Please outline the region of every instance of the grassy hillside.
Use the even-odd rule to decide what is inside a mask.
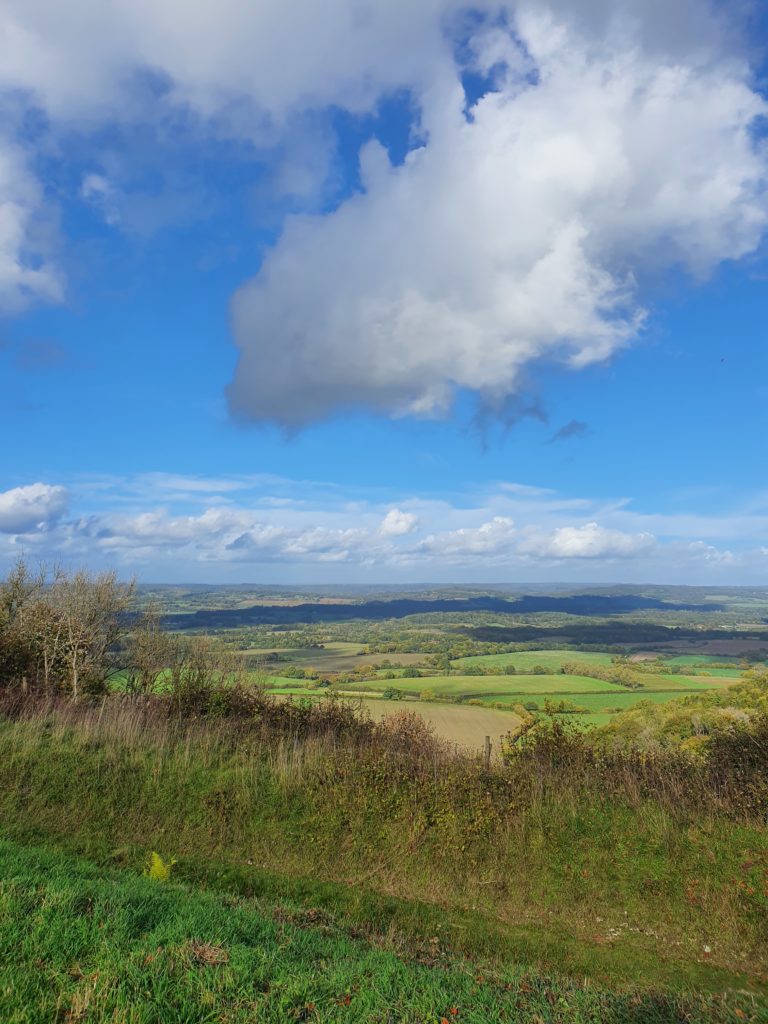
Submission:
[[[104,871],[82,860],[0,840],[0,1020],[22,1024],[59,1020],[95,1024],[119,1021],[225,1021],[229,1023],[301,1021],[354,1024],[383,1021],[419,1024],[459,1021],[477,1024],[499,1021],[569,1022],[573,1024],[699,1022],[758,1019],[759,1004],[750,996],[690,997],[633,991],[619,992],[526,970],[518,965],[480,965],[448,953],[439,939],[411,949],[392,932],[387,940],[365,937],[327,913],[287,902],[208,893],[180,884],[155,882],[126,872]]]
[[[410,721],[362,732],[360,742],[242,733],[232,723],[186,726],[172,719],[155,720],[109,706],[0,722],[0,819],[5,837],[74,849],[102,862],[139,868],[152,848],[177,860],[179,876],[211,883],[223,878],[242,891],[268,890],[299,895],[367,922],[407,930],[428,941],[440,922],[451,923],[451,947],[465,955],[494,955],[622,984],[639,982],[707,989],[762,987],[767,969],[768,831],[762,818],[730,804],[697,769],[654,761],[596,760],[585,741],[534,749],[512,765],[484,771],[475,760],[451,756]]]

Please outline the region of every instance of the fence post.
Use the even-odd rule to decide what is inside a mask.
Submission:
[[[487,771],[490,767],[491,749],[491,743],[490,736],[485,736],[484,747],[484,753],[483,757],[484,767]]]

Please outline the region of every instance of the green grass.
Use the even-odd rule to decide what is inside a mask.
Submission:
[[[682,693],[656,692],[635,691],[631,692],[627,691],[621,693],[606,695],[585,694],[572,699],[575,704],[597,713],[607,711],[626,710],[643,701],[649,701],[653,703],[663,703],[686,694]],[[543,707],[544,699],[537,701]]]
[[[541,650],[490,655],[470,656],[454,660],[453,665],[458,668],[464,665],[501,666],[512,664],[519,671],[529,670],[536,665],[555,670],[559,670],[564,663],[575,662],[604,665],[611,665],[612,654],[598,652],[584,652],[568,650]]]
[[[436,694],[477,697],[514,694],[520,696],[531,694],[609,692],[626,692],[624,688],[612,683],[584,676],[544,675],[519,675],[467,676],[455,675],[387,680],[387,684],[405,692],[417,694],[425,690],[431,690]],[[384,681],[378,680],[373,688],[380,690],[384,688]],[[363,684],[356,684],[356,688],[363,689]]]
[[[760,984],[768,965],[762,874],[768,872],[768,828],[676,812],[649,799],[604,801],[602,792],[572,790],[544,791],[527,806],[507,802],[501,777],[486,789],[481,775],[426,762],[426,774],[403,772],[387,758],[360,749],[349,759],[343,753],[284,742],[231,744],[228,729],[176,734],[172,725],[147,733],[128,720],[103,721],[96,710],[87,727],[68,728],[49,720],[0,724],[0,821],[5,837],[71,849],[103,862],[138,868],[152,849],[178,860],[178,875],[212,884],[218,878],[242,892],[271,891],[302,898],[386,934],[392,928],[428,941],[440,922],[452,921],[450,947],[466,956],[489,955],[620,984],[639,983],[710,989]]]
[[[732,675],[722,678],[715,676],[696,676],[658,675],[648,672],[640,677],[644,684],[643,688],[646,692],[661,691],[670,691],[678,690],[678,697],[684,693],[690,693],[700,690],[710,690],[717,687],[730,686],[741,681],[738,677]],[[563,679],[569,679],[565,675]]]
[[[719,656],[699,654],[692,654],[690,655],[680,655],[670,658],[664,658],[665,663],[672,665],[698,665],[705,666],[712,663],[732,663],[735,670],[739,668],[740,660],[737,656]]]
[[[285,903],[208,892],[175,883],[160,884],[125,872],[105,871],[81,859],[0,841],[0,1019],[9,1024],[36,1024],[43,1021],[136,1024],[190,1022],[318,1022],[434,1024],[444,1019],[480,1024],[499,1021],[569,1022],[573,1024],[666,1024],[671,1021],[710,1022],[759,1019],[761,1001],[745,996],[683,996],[640,991],[616,992],[511,965],[490,969],[445,953],[439,937],[418,952],[397,948],[394,935],[386,942],[357,937],[326,912]]]

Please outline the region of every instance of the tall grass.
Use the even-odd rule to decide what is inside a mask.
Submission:
[[[290,710],[259,695],[225,715],[215,699],[202,713],[181,719],[160,702],[108,699],[95,706],[28,702],[8,707],[0,720],[0,816],[7,833],[70,845],[103,859],[139,865],[151,848],[179,861],[178,871],[199,874],[209,865],[367,887],[380,893],[478,913],[507,928],[531,925],[571,939],[630,949],[638,964],[649,956],[755,974],[768,967],[768,834],[763,815],[760,758],[738,760],[738,737],[709,764],[666,754],[650,756],[601,750],[559,728],[509,750],[505,763],[488,766],[437,741],[414,715],[375,724],[333,704]],[[745,749],[762,750],[753,735]]]

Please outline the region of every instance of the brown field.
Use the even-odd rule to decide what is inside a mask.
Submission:
[[[259,654],[279,653],[290,663],[305,668],[314,668],[321,672],[338,672],[351,671],[362,665],[378,665],[387,660],[394,666],[402,666],[422,663],[425,655],[417,653],[359,654],[363,645],[354,643],[338,642],[330,642],[323,648],[290,648],[254,649],[243,651],[252,662],[257,661]],[[271,666],[275,674],[279,674],[279,664]]]
[[[517,732],[521,720],[514,713],[492,709],[411,701],[392,701],[377,699],[361,700],[362,707],[377,719],[397,712],[406,711],[416,713],[433,726],[437,735],[460,747],[478,750],[483,747],[485,736],[490,736],[494,752],[498,753],[500,737],[509,732]]]

